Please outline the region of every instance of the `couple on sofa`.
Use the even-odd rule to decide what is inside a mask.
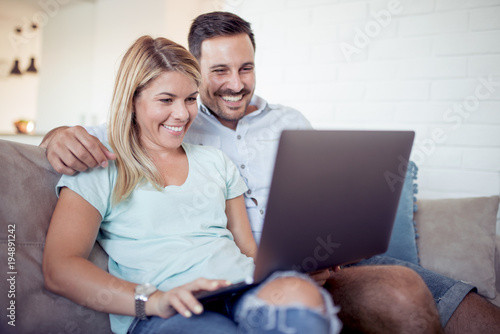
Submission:
[[[41,145],[47,148],[47,157],[57,171],[68,175],[94,168],[76,176],[63,176],[58,186],[59,198],[48,233],[44,262],[44,272],[48,288],[80,303],[88,296],[108,289],[112,297],[109,303],[90,306],[111,314],[113,331],[137,333],[155,331],[228,333],[238,331],[280,333],[291,327],[298,332],[335,333],[341,328],[331,298],[341,307],[338,315],[346,331],[389,333],[408,331],[415,333],[464,332],[494,332],[500,318],[498,309],[477,295],[472,287],[388,257],[375,257],[355,266],[339,270],[324,270],[307,276],[292,272],[278,273],[256,288],[213,305],[201,305],[192,294],[200,290],[213,290],[248,276],[254,270],[252,260],[261,230],[275,151],[275,141],[258,142],[258,138],[277,139],[281,130],[311,128],[308,122],[298,111],[279,105],[271,105],[253,94],[255,87],[255,41],[249,23],[234,14],[214,11],[194,19],[189,35],[189,48],[196,61],[181,47],[165,39],[144,37],[135,42],[124,57],[117,77],[108,126],[88,129],[96,138],[80,127],[58,128],[48,134]],[[215,185],[217,196],[208,196],[211,211],[192,215],[188,225],[179,215],[178,205],[191,201],[192,190],[208,182]],[[96,237],[110,256],[109,274],[91,265],[86,259]],[[275,298],[278,288],[282,298]]]

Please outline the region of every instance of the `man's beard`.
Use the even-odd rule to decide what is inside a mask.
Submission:
[[[246,113],[246,110],[250,102],[250,100],[242,107],[237,108],[233,109],[225,104],[221,101],[219,101],[219,96],[234,96],[243,95],[242,99],[251,94],[251,91],[246,88],[244,88],[238,92],[230,90],[217,91],[214,95],[214,105],[210,105],[204,104],[210,110],[212,114],[216,115],[220,119],[226,121],[232,121],[230,122],[238,121],[244,117]]]

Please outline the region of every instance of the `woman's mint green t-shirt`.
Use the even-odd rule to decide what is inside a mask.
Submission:
[[[152,283],[159,289],[165,291],[201,277],[212,279],[224,279],[237,282],[252,276],[254,267],[253,260],[242,254],[234,242],[233,236],[227,228],[227,219],[225,213],[226,200],[234,198],[248,190],[236,166],[225,154],[214,148],[183,143],[183,147],[187,155],[189,166],[188,178],[182,186],[168,186],[159,191],[150,184],[138,186],[127,200],[113,207],[111,203],[112,192],[117,174],[116,165],[112,160],[107,168],[97,168],[72,176],[63,176],[57,186],[57,193],[61,187],[67,187],[76,192],[98,210],[102,217],[98,241],[109,256],[108,270],[111,274],[128,281],[138,283]],[[113,332],[125,334],[134,317],[110,315]]]

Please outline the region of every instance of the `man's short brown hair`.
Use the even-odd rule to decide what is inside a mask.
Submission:
[[[216,11],[198,16],[193,22],[190,29],[188,37],[189,50],[198,61],[200,61],[201,55],[201,45],[204,40],[222,36],[230,36],[240,34],[246,34],[248,35],[255,51],[255,42],[254,35],[252,31],[250,23],[244,20],[240,17],[232,13]]]

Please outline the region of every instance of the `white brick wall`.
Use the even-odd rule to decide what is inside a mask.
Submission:
[[[257,93],[272,102],[286,104],[301,110],[316,128],[413,129],[417,134],[413,157],[419,163],[419,198],[436,198],[500,195],[500,0],[276,0],[233,0],[228,8],[251,22],[256,35],[257,49]]]
[[[500,16],[500,7],[493,8],[483,8],[472,10],[470,13],[470,30],[479,30],[500,29],[500,20],[498,19]]]

